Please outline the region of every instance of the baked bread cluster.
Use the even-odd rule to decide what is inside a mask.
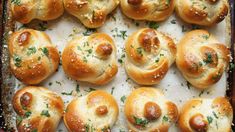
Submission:
[[[127,57],[125,63],[125,67],[126,71],[130,78],[134,80],[136,83],[146,85],[150,85],[157,84],[163,79],[167,72],[170,67],[175,60],[176,50],[176,46],[171,38],[164,34],[157,31],[153,29],[148,28],[144,28],[139,30],[130,36],[126,42],[125,47]]]
[[[55,72],[58,67],[59,61],[59,55],[58,51],[55,46],[53,46],[49,37],[43,32],[38,31],[30,29],[25,29],[23,30],[17,31],[10,35],[8,42],[8,47],[10,55],[10,67],[12,72],[15,76],[15,77],[21,81],[26,84],[37,84],[41,82],[47,78],[53,73]]]
[[[11,0],[11,9],[13,17],[15,20],[20,22],[24,24],[29,23],[31,20],[36,19],[46,21],[55,19],[62,15],[64,11],[63,2],[62,0]]]
[[[207,88],[212,85],[219,81],[222,75],[226,69],[230,60],[230,54],[229,50],[226,46],[222,44],[211,34],[204,30],[196,30],[186,33],[185,35],[181,40],[177,46],[177,48],[176,63],[178,68],[182,73],[186,80],[189,81],[194,87],[202,89]]]
[[[156,131],[163,132],[167,132],[170,126],[177,121],[178,117],[178,110],[176,105],[170,101],[167,100],[164,96],[161,91],[160,91],[155,88],[142,87],[134,90],[127,98],[125,104],[124,110],[126,118],[129,131],[140,132],[140,131],[147,132],[158,132]]]
[[[176,0],[176,11],[177,13],[185,22],[195,24],[206,26],[210,26],[220,22],[225,18],[228,13],[228,1],[226,0]]]
[[[218,97],[214,99],[212,99],[198,98],[190,100],[183,106],[179,119],[178,123],[181,130],[181,131],[186,132],[190,132],[194,131],[199,132],[229,132],[231,131],[231,127],[233,116],[233,112],[232,107],[227,99],[223,97]]]
[[[133,19],[138,20],[159,21],[162,21],[166,19],[173,13],[175,6],[175,0],[120,0],[120,3],[122,11],[125,15]]]
[[[43,132],[51,132],[56,131],[58,125],[63,114],[64,108],[64,104],[62,99],[55,93],[45,88],[41,87],[28,86],[23,88],[16,92],[14,96],[12,101],[13,107],[17,114],[18,115],[16,119],[17,128],[19,132],[30,132],[34,131]]]
[[[63,68],[66,74],[73,79],[80,81],[88,82],[91,83],[99,85],[105,84],[112,80],[113,78],[116,74],[118,70],[116,56],[116,47],[111,37],[110,38],[107,34],[101,33],[96,33],[89,36],[86,36],[78,37],[69,42],[69,43],[62,53],[62,62]]]
[[[119,0],[63,0],[64,4],[64,6],[67,12],[76,17],[87,27],[90,28],[97,28],[102,26],[105,22],[107,15],[113,11],[118,5],[119,4]]]
[[[67,107],[64,117],[64,122],[69,132],[110,132],[112,127],[115,123],[117,119],[119,112],[117,103],[113,97],[109,94],[103,91],[99,90],[91,92],[87,95],[82,97],[76,98],[71,102],[69,104]]]

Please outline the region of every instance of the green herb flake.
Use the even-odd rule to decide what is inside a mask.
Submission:
[[[138,125],[143,126],[141,127],[146,127],[146,125],[150,122],[148,120],[140,118],[133,116],[134,120],[135,120],[135,124]]]
[[[139,46],[136,50],[136,51],[139,55],[143,56],[143,49],[140,47]]]
[[[151,22],[148,23],[149,28],[156,29],[160,28],[159,27],[159,24],[156,22],[151,21]]]
[[[218,119],[219,118],[215,112],[214,111],[212,112],[215,118]]]
[[[37,49],[36,51],[36,47],[29,47],[27,50],[27,54],[28,56],[36,53]]]
[[[51,117],[50,116],[49,111],[48,110],[44,110],[41,112],[41,116]]]
[[[168,117],[164,115],[162,120],[165,122],[168,122],[169,120],[169,118]]]
[[[20,67],[21,67],[22,58],[20,56],[16,55],[14,55],[13,58],[15,66]]]
[[[112,87],[111,92],[112,96],[115,88],[116,87]]]
[[[16,117],[17,125],[18,126],[19,126],[23,120],[23,118],[19,116]]]
[[[12,3],[19,6],[21,4],[21,0],[11,0],[11,4]]]
[[[32,112],[28,111],[24,114],[25,119],[26,118],[27,118],[31,116]]]
[[[211,124],[213,120],[214,119],[210,116],[207,116],[207,120],[209,124]]]
[[[121,101],[124,103],[126,99],[126,96],[124,95],[121,97]]]
[[[45,47],[41,48],[41,49],[44,55],[48,56],[49,54],[48,48]]]
[[[63,92],[60,94],[65,95],[72,95],[73,91],[72,89],[72,91],[68,93],[67,92]]]
[[[206,34],[202,35],[202,38],[206,40],[210,39],[209,38],[209,35],[204,35]]]
[[[206,53],[206,59],[202,60],[207,64],[211,64],[213,62],[212,55],[211,53]]]
[[[80,85],[77,84],[76,88],[76,92],[79,93],[80,91]]]

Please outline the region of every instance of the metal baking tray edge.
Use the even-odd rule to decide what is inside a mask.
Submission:
[[[6,41],[5,39],[7,34],[4,34],[11,30],[13,25],[11,19],[9,19],[10,12],[8,4],[10,4],[9,0],[0,0],[0,51],[0,66],[1,70],[0,79],[0,132],[5,132],[5,131],[9,132],[16,131],[8,121],[8,119],[13,117],[12,116],[13,110],[9,108],[9,105],[3,102],[6,102],[6,100],[10,100],[10,98],[5,96],[8,94],[12,94],[11,88],[14,85],[11,81],[10,83],[8,78],[11,76],[9,69],[9,66],[7,62],[8,60],[8,55],[7,57],[8,52],[7,48],[3,46]],[[227,83],[228,81],[226,94],[232,104],[234,113],[235,113],[235,68],[231,68],[234,67],[234,59],[232,59],[231,63],[230,68],[228,71],[228,74]],[[230,0],[230,18],[229,20],[231,24],[230,30],[231,38],[230,43],[231,41],[230,49],[232,58],[233,58],[235,58],[235,53],[234,55],[235,47],[235,2],[234,0]],[[235,119],[234,117],[232,128],[233,131],[235,131]]]

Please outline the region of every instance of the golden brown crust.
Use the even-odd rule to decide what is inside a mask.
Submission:
[[[173,12],[175,5],[175,0],[156,0],[152,1],[146,0],[120,0],[120,3],[122,11],[125,15],[133,19],[137,20],[141,20],[158,21],[162,21],[168,18]]]
[[[15,20],[25,24],[30,22],[31,20],[35,19],[44,20],[42,21],[52,20],[57,18],[63,14],[64,10],[63,4],[62,0],[21,0],[17,3],[18,2],[12,2],[11,5],[11,9],[13,16],[13,17]]]
[[[8,42],[10,57],[10,66],[11,70],[16,77],[18,79],[24,83],[27,84],[37,84],[41,82],[47,78],[53,73],[57,70],[59,63],[59,54],[57,50],[51,43],[51,41],[48,36],[44,33],[39,31],[29,29],[25,29],[16,32],[10,35]]]
[[[64,109],[64,104],[62,98],[60,97],[55,93],[45,88],[41,87],[28,86],[23,88],[16,92],[14,96],[12,101],[13,107],[15,111],[18,115],[16,120],[18,132],[28,132],[37,130],[39,132],[48,132],[55,131],[59,123],[63,113]]]
[[[65,112],[64,118],[64,122],[69,132],[80,131],[78,132],[94,131],[98,132],[109,131],[115,123],[117,119],[118,115],[119,112],[117,103],[113,97],[109,94],[103,91],[99,90],[98,91],[94,91],[85,96],[78,98],[74,99],[67,107],[66,114]],[[101,115],[100,114],[100,108],[102,112],[105,108],[106,109],[104,114],[103,111]],[[98,115],[97,113],[97,109],[99,109],[99,113]]]
[[[178,124],[181,131],[186,132],[198,131],[202,132],[206,131],[211,132],[219,131],[218,132],[222,131],[225,132],[230,132],[233,118],[233,114],[232,107],[227,99],[223,97],[218,97],[214,99],[207,99],[199,98],[190,100],[187,102],[185,104],[182,108],[179,119]]]
[[[221,44],[220,43],[215,37],[207,32],[208,31],[202,30],[195,30],[186,34],[181,40],[177,46],[177,50],[176,61],[177,66],[182,73],[183,75],[186,79],[188,81],[194,86],[201,89],[207,88],[212,85],[219,81],[223,73],[228,65],[230,58],[230,54],[229,50],[225,45]]]
[[[139,131],[148,132],[157,132],[155,131],[167,132],[171,124],[175,123],[177,121],[178,117],[178,110],[175,104],[167,100],[162,93],[158,90],[154,88],[146,87],[142,87],[134,90],[127,98],[125,102],[125,105],[124,110],[127,121],[128,127],[130,131],[139,132]],[[148,111],[151,113],[151,119],[149,119],[148,115],[146,118],[146,107],[148,107]],[[152,119],[153,115],[155,115],[155,118],[153,118]]]
[[[86,27],[91,28],[96,28],[101,27],[104,23],[108,14],[112,12],[118,5],[119,4],[119,0],[101,0],[103,1],[97,0],[88,1],[86,0],[63,0],[66,11],[79,19]]]
[[[219,0],[213,1],[207,0],[203,1],[193,0],[176,0],[176,11],[179,16],[185,21],[189,23],[207,26],[210,26],[220,22],[225,18],[228,13],[228,4],[227,0]]]
[[[68,45],[64,50],[62,54],[62,62],[63,68],[66,74],[70,77],[74,79],[79,81],[83,81],[99,85],[102,85],[107,83],[113,79],[113,78],[116,74],[118,70],[116,59],[116,47],[113,41],[108,35],[101,33],[97,33],[90,36],[86,36],[75,38],[74,40],[70,41]]]
[[[127,41],[125,45],[125,47],[127,58],[125,62],[125,68],[127,73],[130,77],[132,79],[138,84],[149,85],[157,84],[163,79],[172,63],[175,61],[176,50],[176,46],[171,38],[162,33],[156,31],[156,30],[148,28],[143,28],[145,29],[141,29],[130,36]]]

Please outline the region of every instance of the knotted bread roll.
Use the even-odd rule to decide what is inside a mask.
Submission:
[[[107,35],[103,33],[96,33],[89,36],[78,37],[69,42],[69,43],[62,53],[62,62],[63,68],[66,74],[70,77],[74,79],[79,81],[83,81],[99,85],[105,84],[112,80],[113,78],[116,74],[118,70],[116,59],[116,48],[114,43],[112,39]]]
[[[30,22],[31,20],[35,19],[44,20],[42,21],[52,20],[57,18],[62,15],[64,11],[63,2],[62,0],[11,0],[11,9],[13,16],[13,17],[15,20],[25,24]]]
[[[178,117],[178,110],[176,105],[170,101],[167,100],[164,96],[161,91],[156,89],[156,88],[145,87],[141,87],[136,89],[128,96],[126,100],[124,109],[128,127],[129,131],[140,132],[167,132],[171,124],[175,123],[177,121]]]
[[[137,83],[139,84],[148,85],[158,84],[163,78],[172,64],[175,60],[176,48],[176,46],[171,38],[162,33],[156,31],[156,30],[148,28],[144,28],[139,30],[130,36],[127,41],[125,47],[127,57],[125,63],[126,72],[130,77],[132,79]]]
[[[212,85],[219,81],[223,73],[226,69],[230,60],[230,54],[229,50],[226,46],[222,44],[211,34],[204,30],[195,30],[185,34],[185,35],[181,40],[177,46],[177,50],[176,61],[177,66],[182,73],[183,75],[186,79],[188,81],[194,86],[201,89],[207,88]]]
[[[47,78],[53,73],[57,70],[59,63],[59,54],[56,48],[51,43],[51,41],[49,37],[45,33],[38,31],[29,29],[25,29],[23,30],[17,31],[10,35],[8,43],[10,56],[10,66],[11,70],[16,77],[18,79],[24,83],[27,84],[37,84],[41,82]]]
[[[206,26],[210,26],[217,23],[221,22],[226,16],[228,13],[228,4],[227,0],[176,0],[176,11],[179,16],[185,21],[189,23],[201,25]]]
[[[74,99],[67,107],[66,112],[64,116],[64,122],[69,132],[110,132],[112,127],[115,123],[117,119],[119,113],[118,106],[115,100],[112,95],[111,95],[106,92],[99,90],[92,92],[85,96]]]
[[[158,21],[162,21],[168,18],[173,12],[175,5],[175,0],[120,0],[121,8],[123,13],[127,16],[133,19],[137,20],[141,20]]]
[[[102,26],[105,22],[107,15],[113,11],[118,5],[119,4],[119,0],[63,0],[64,4],[64,6],[67,12],[76,17],[87,27],[90,28],[97,28]]]
[[[59,96],[55,93],[45,88],[41,87],[28,86],[23,88],[16,92],[13,98],[12,102],[14,109],[18,116],[16,117],[17,128],[19,132],[51,132],[56,131],[58,125],[63,114],[64,108],[64,104],[60,96]]]
[[[233,118],[233,112],[232,107],[227,99],[223,97],[218,97],[214,99],[205,99],[201,98],[193,99],[187,102],[186,103],[183,107],[180,115],[178,123],[180,128],[182,132],[230,132]]]

